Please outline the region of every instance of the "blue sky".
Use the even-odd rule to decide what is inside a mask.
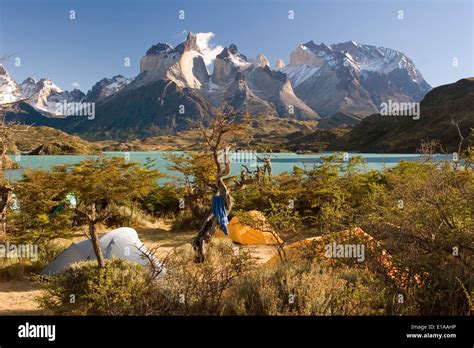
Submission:
[[[160,42],[168,42],[175,45],[184,39],[183,31],[212,32],[216,35],[211,42],[223,46],[235,43],[243,54],[251,58],[262,52],[273,64],[278,57],[287,62],[291,51],[301,42],[312,40],[329,44],[352,40],[362,43],[384,46],[402,51],[412,59],[427,81],[433,86],[453,82],[463,77],[474,76],[474,4],[472,0],[295,0],[68,0],[0,0],[0,54],[10,54],[21,59],[21,66],[16,67],[12,58],[4,65],[18,82],[29,76],[36,78],[48,77],[63,89],[72,89],[76,82],[84,92],[101,78],[121,74],[130,78],[138,74],[140,59],[151,45]],[[76,20],[69,19],[69,10],[76,11]],[[181,10],[185,10],[185,20],[180,20],[177,14]],[[129,56],[131,67],[124,66],[124,58]],[[288,19],[288,10],[294,10],[294,20]],[[453,58],[458,58],[458,67],[452,66]],[[399,10],[403,11],[403,20],[398,19]]]

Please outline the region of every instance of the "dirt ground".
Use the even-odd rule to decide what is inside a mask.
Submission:
[[[40,295],[41,291],[39,285],[27,279],[22,280],[6,281],[0,281],[0,315],[47,315],[47,313],[39,308],[35,298]],[[195,235],[196,231],[188,232],[171,232],[167,224],[162,223],[149,228],[136,228],[140,239],[149,249],[158,246],[157,253],[158,257],[163,257],[175,248],[185,244],[191,243]],[[235,244],[238,248],[250,250],[253,256],[257,259],[259,263],[264,263],[272,257],[276,252],[275,246],[263,245],[249,245],[245,246]],[[69,240],[64,240],[60,242],[66,247],[74,241],[80,240],[86,237],[78,235]]]
[[[28,280],[23,280],[19,281],[15,280],[14,281],[0,282],[0,315],[37,315],[46,314],[38,306],[35,300],[36,297],[40,295],[41,291],[38,285]]]

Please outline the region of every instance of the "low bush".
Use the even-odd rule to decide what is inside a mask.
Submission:
[[[33,274],[38,273],[41,269],[38,263],[33,263],[26,261],[21,261],[17,259],[2,259],[0,262],[0,281],[5,281],[20,280],[24,279]]]
[[[195,253],[190,247],[185,247],[178,250],[167,265],[166,277],[156,283],[155,293],[155,314],[164,315],[220,315],[224,312],[226,294],[240,277],[248,275],[256,264],[248,252],[238,252],[229,240],[216,240],[210,245],[205,262],[200,264],[194,263]]]
[[[392,296],[388,288],[369,271],[342,266],[337,269],[324,267],[315,262],[303,262],[296,264],[280,263],[271,268],[264,266],[256,267],[254,259],[246,252],[239,251],[227,239],[211,243],[205,263],[194,264],[194,253],[190,247],[178,248],[168,260],[165,277],[153,279],[144,267],[122,260],[114,259],[107,262],[105,268],[98,270],[96,262],[90,261],[74,264],[63,275],[52,277],[45,283],[45,291],[40,299],[40,305],[56,314],[91,315],[362,315],[385,314]]]
[[[63,274],[51,277],[44,282],[44,292],[39,298],[39,303],[42,308],[49,310],[58,315],[147,315],[149,293],[151,293],[153,282],[144,268],[137,264],[120,259],[113,259],[106,262],[105,268],[98,269],[97,261],[85,261],[74,264]]]
[[[196,218],[191,211],[183,210],[175,215],[175,217],[172,223],[171,229],[176,232],[183,231],[188,231],[192,229],[198,230],[199,229],[202,222],[200,219],[196,219]]]
[[[104,268],[98,269],[96,261],[87,261],[74,264],[63,274],[51,277],[44,282],[44,292],[39,299],[40,306],[59,315],[200,315],[219,314],[223,311],[224,295],[237,278],[249,270],[254,262],[246,252],[236,256],[229,241],[212,243],[206,262],[199,264],[194,264],[194,254],[191,248],[181,248],[170,258],[170,262],[166,264],[166,277],[153,279],[147,269],[137,264],[118,259],[108,260]]]
[[[263,268],[247,277],[241,279],[232,289],[228,297],[227,314],[248,315],[379,315],[385,313],[387,289],[368,271],[347,268],[342,270],[323,268],[316,264],[308,263],[296,264],[282,263],[272,268]]]

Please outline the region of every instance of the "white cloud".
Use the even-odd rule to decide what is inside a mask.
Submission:
[[[77,82],[73,82],[71,83],[72,87],[76,88],[80,88],[80,84]]]
[[[222,51],[224,47],[220,45],[217,45],[210,43],[211,39],[216,35],[212,32],[208,32],[206,33],[196,33],[196,37],[197,43],[204,57],[205,64],[208,65],[212,64],[218,54]]]

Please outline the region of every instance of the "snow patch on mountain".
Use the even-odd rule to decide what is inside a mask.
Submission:
[[[85,99],[86,102],[97,102],[102,100],[116,93],[122,89],[129,84],[132,80],[121,75],[117,75],[110,78],[105,78],[96,83],[88,93]]]
[[[278,70],[287,74],[294,88],[303,82],[308,78],[314,75],[319,71],[320,67],[304,64],[300,65],[291,65],[285,66]]]
[[[307,43],[298,45],[296,49],[290,54],[290,65],[294,65],[298,66],[303,65],[319,67],[325,64],[331,67],[335,67],[340,65],[340,59],[343,54],[343,62],[345,66],[351,65],[355,70],[375,72],[382,74],[388,74],[394,70],[398,69],[402,69],[406,70],[414,81],[419,82],[423,81],[413,62],[401,52],[388,48],[362,44],[352,41],[337,44],[327,45],[325,43],[315,44],[312,40]],[[290,73],[296,69],[289,69]]]
[[[292,82],[295,94],[322,115],[329,116],[336,112],[340,111],[365,115],[377,112],[377,106],[382,100],[391,99],[403,101],[420,101],[431,87],[426,82],[411,60],[401,52],[391,49],[362,44],[352,41],[329,45],[324,43],[316,44],[313,40],[303,44],[299,44],[291,54],[289,65],[279,70],[285,72]]]

